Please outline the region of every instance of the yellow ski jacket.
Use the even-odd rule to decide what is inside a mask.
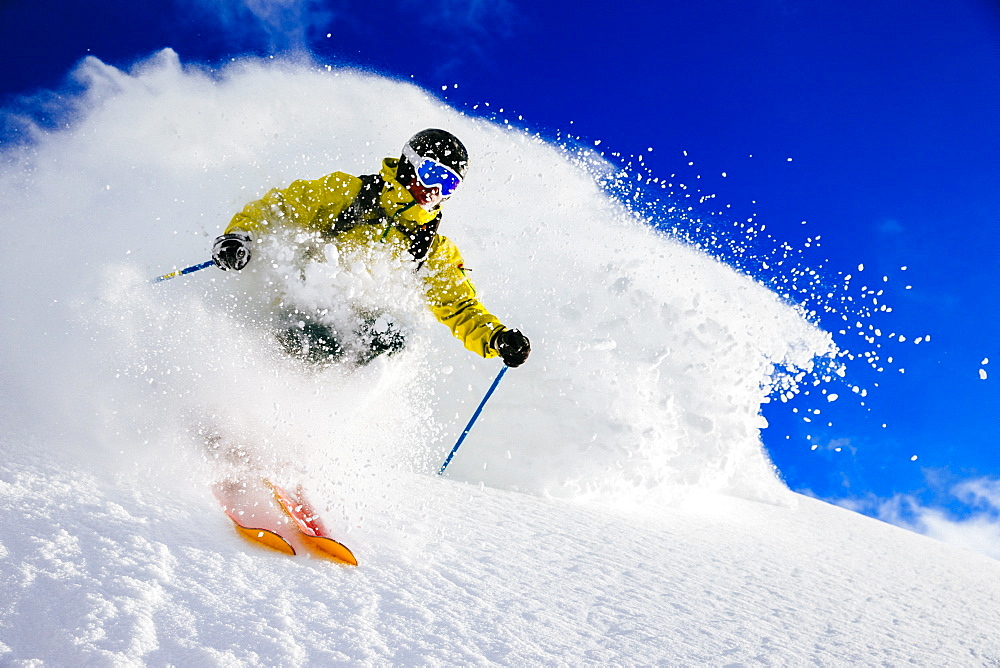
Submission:
[[[412,196],[395,178],[397,159],[385,158],[379,176],[359,178],[339,171],[315,180],[297,180],[285,189],[272,189],[261,199],[248,203],[231,221],[225,233],[244,232],[256,238],[285,226],[316,233],[344,248],[387,243],[398,257],[412,256],[417,268],[422,268],[428,307],[440,322],[448,326],[467,348],[485,358],[497,357],[497,352],[489,345],[494,333],[505,328],[477,299],[475,289],[465,276],[462,256],[453,242],[436,232],[441,216],[439,208],[429,211],[417,205]]]

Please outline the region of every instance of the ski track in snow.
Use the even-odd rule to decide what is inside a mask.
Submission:
[[[317,71],[301,64],[247,62],[209,76],[165,51],[127,74],[88,58],[74,74],[85,91],[61,98],[60,122],[47,132],[27,124],[32,142],[5,150],[0,170],[5,244],[0,250],[0,332],[7,347],[0,377],[4,457],[0,465],[0,660],[4,665],[457,665],[643,665],[997,665],[1000,661],[1000,563],[791,493],[779,482],[760,443],[760,406],[777,382],[785,393],[815,375],[837,374],[817,362],[835,353],[830,338],[763,287],[695,250],[656,234],[595,185],[611,167],[592,154],[561,151],[523,133],[459,114],[410,85],[350,71]],[[485,303],[532,338],[532,360],[508,374],[444,479],[433,475],[498,368],[471,355],[419,311],[412,284],[384,257],[362,272],[345,257],[312,264],[301,281],[283,247],[262,249],[252,270],[225,276],[212,269],[150,288],[147,278],[203,259],[232,212],[270,187],[335,171],[370,172],[417,128],[447,126],[466,139],[475,157],[470,177],[449,207],[444,231],[461,247]],[[269,552],[240,540],[210,494],[212,481],[237,470],[303,481],[333,530],[359,557],[358,569]],[[337,369],[309,373],[277,354],[270,328],[280,300],[343,318],[354,301],[390,309],[411,335],[406,352],[351,374]]]

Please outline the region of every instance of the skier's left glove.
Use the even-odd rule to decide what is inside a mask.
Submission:
[[[218,267],[223,270],[242,270],[253,256],[251,252],[252,240],[250,236],[242,232],[220,235],[215,241],[212,252],[213,260]]]
[[[491,345],[499,354],[508,367],[517,367],[524,363],[530,354],[530,343],[527,337],[517,330],[503,329],[495,334],[491,341]]]

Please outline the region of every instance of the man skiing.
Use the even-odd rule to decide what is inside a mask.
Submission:
[[[284,189],[273,189],[259,200],[248,203],[214,242],[213,260],[222,270],[242,270],[252,258],[254,243],[282,228],[305,231],[344,250],[386,245],[396,257],[403,258],[421,276],[429,309],[467,348],[485,358],[500,356],[508,367],[520,366],[527,358],[531,349],[528,339],[520,331],[506,327],[480,303],[464,271],[462,257],[452,241],[438,233],[442,204],[457,190],[468,168],[468,154],[464,145],[450,132],[431,128],[417,133],[404,145],[400,159],[384,158],[380,173],[356,177],[339,171],[315,180],[297,180]],[[287,352],[316,361],[340,358],[344,352],[343,344],[330,329],[309,318],[278,336]],[[392,354],[404,346],[404,337],[389,323],[376,325],[374,317],[362,317],[357,330],[366,335],[367,349],[356,360],[362,365],[382,353]]]

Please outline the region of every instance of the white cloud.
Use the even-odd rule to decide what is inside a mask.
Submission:
[[[978,552],[1000,561],[1000,479],[978,478],[955,484],[947,490],[948,496],[965,505],[965,510],[960,514],[942,508],[925,505],[913,495],[897,495],[890,499],[860,501],[856,500],[841,504],[859,511],[867,511],[884,521],[947,543]]]
[[[922,533],[938,540],[966,548],[1000,560],[1000,523],[997,519],[983,515],[977,515],[964,520],[953,520],[940,511],[932,509],[923,509],[924,513],[920,518],[924,529]]]
[[[980,478],[962,482],[955,486],[953,492],[960,499],[973,506],[990,509],[996,514],[1000,514],[1000,480],[996,479]]]

